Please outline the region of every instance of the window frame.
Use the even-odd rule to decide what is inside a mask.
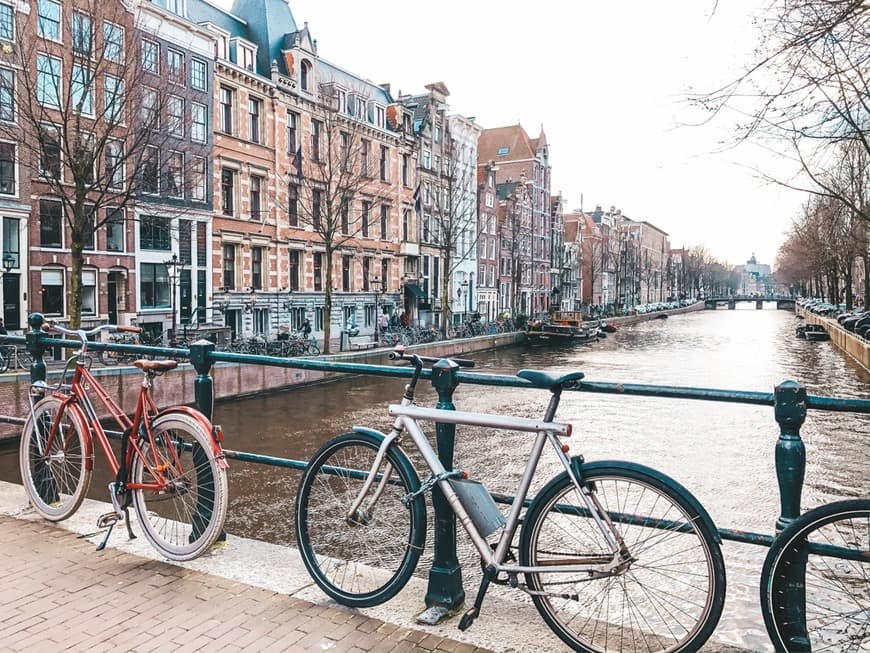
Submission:
[[[208,109],[207,105],[197,102],[191,101],[191,141],[199,143],[208,143]],[[201,110],[202,121],[197,121],[197,112]]]
[[[10,4],[0,2],[0,26],[4,26],[4,21],[2,18],[2,13],[4,10],[8,10],[8,25],[9,27],[8,36],[6,35],[0,29],[0,40],[2,40],[14,43],[15,41],[15,32],[16,28],[14,7]]]
[[[56,0],[37,0],[37,36],[49,40],[59,43],[63,43],[63,10],[62,3]],[[57,17],[56,21],[52,18],[50,23],[56,27],[56,30],[52,30],[53,34],[48,34],[44,29],[45,22],[47,14],[42,13],[43,4],[48,5],[54,5],[57,9]]]
[[[249,96],[248,101],[248,136],[250,141],[257,144],[263,144],[262,139],[261,118],[263,105],[263,101],[257,97]]]
[[[40,239],[39,246],[43,248],[56,249],[63,249],[64,243],[65,233],[63,221],[63,205],[61,201],[50,197],[40,198],[38,203],[40,224],[39,229]],[[53,233],[56,231],[58,237],[56,242],[52,241],[47,242],[45,236],[48,233]],[[57,211],[57,215],[49,214],[43,209],[50,205],[56,207]],[[51,229],[50,231],[44,228],[46,221],[46,217],[56,221],[56,225],[50,225]]]
[[[146,262],[142,261],[139,265],[139,308],[143,310],[156,310],[169,308],[171,304],[171,292],[168,267],[163,262]],[[146,302],[146,284],[152,284],[153,303]],[[150,270],[150,275],[145,271]],[[165,280],[165,284],[161,283]]]
[[[114,63],[123,64],[125,59],[125,27],[109,21],[103,20],[103,55],[105,59]],[[117,46],[118,57],[116,58],[111,55],[115,52],[114,47],[110,50],[109,46]],[[112,36],[116,34],[120,34],[120,40],[116,41]]]
[[[168,197],[182,200],[185,196],[184,153],[170,150],[166,158],[166,192]],[[173,175],[173,172],[178,172],[177,176]]]
[[[208,85],[208,65],[206,61],[195,57],[191,57],[190,66],[190,84],[192,89],[202,91],[207,91]],[[194,72],[200,68],[202,72],[201,79],[201,84],[196,83],[201,77]]]
[[[0,141],[0,154],[7,146],[12,148],[11,160],[9,163],[11,178],[11,191],[9,192],[2,190],[6,185],[1,175],[0,177],[0,196],[11,197],[17,197],[19,180],[18,161],[19,152],[17,143],[8,141]],[[0,168],[3,162],[7,160],[0,157]]]
[[[55,109],[60,109],[60,102],[63,95],[63,59],[41,52],[37,54],[37,71],[36,94],[37,102],[44,106]],[[40,77],[46,74],[50,75],[57,83],[49,90],[44,82],[40,81]],[[57,63],[57,71],[55,75],[54,70],[47,70],[41,65],[41,61],[51,64]],[[53,93],[51,97],[46,95],[47,90]]]
[[[227,135],[233,135],[234,122],[235,92],[233,88],[221,85],[219,93],[220,119],[220,132]],[[225,98],[230,101],[225,102]]]
[[[167,78],[171,83],[183,86],[186,84],[186,57],[184,52],[175,48],[167,47]],[[173,58],[177,56],[179,58],[180,68],[173,66]]]
[[[236,170],[222,166],[221,173],[221,205],[222,215],[233,217],[235,214],[235,209],[236,205],[235,196],[237,186],[238,174]],[[227,181],[231,182],[228,185]]]
[[[191,192],[191,200],[204,203],[207,199],[207,158],[204,156],[192,155],[192,160],[191,167],[192,171],[190,184]],[[201,188],[201,194],[197,190]]]
[[[185,134],[186,103],[184,98],[178,95],[170,94],[167,99],[166,112],[167,110],[167,130],[170,135],[179,138],[184,138]],[[173,113],[173,108],[180,108],[180,114]]]
[[[66,309],[66,269],[61,267],[44,267],[40,273],[40,293],[42,300],[42,313],[47,316],[57,317],[65,315]],[[45,283],[46,277],[46,273],[52,273],[60,276],[60,285],[48,285]],[[60,310],[52,310],[55,306],[47,307],[45,301],[48,294],[54,295],[56,292],[57,298],[52,297],[53,302],[59,300]],[[49,287],[54,288],[60,288],[52,293],[47,293],[45,289]]]
[[[106,207],[105,211],[106,215],[104,226],[106,234],[106,250],[112,252],[120,252],[122,253],[126,251],[126,213],[123,208],[115,207]],[[120,238],[112,238],[112,231],[118,225],[120,225]],[[113,241],[120,241],[120,249],[113,247]],[[120,215],[120,219],[116,218]]]
[[[156,75],[160,75],[160,43],[149,39],[143,39],[140,48],[140,64],[144,71]]]

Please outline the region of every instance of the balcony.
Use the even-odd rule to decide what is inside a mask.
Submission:
[[[400,243],[400,248],[399,252],[401,256],[405,256],[416,257],[420,255],[420,247],[419,243],[413,242],[404,241]]]

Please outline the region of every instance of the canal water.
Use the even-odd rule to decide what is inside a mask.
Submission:
[[[584,372],[588,381],[624,382],[771,392],[775,385],[789,378],[802,382],[810,394],[870,399],[870,378],[863,369],[826,342],[807,342],[793,336],[798,321],[792,312],[738,305],[739,309],[697,312],[625,327],[595,344],[556,349],[518,347],[474,354],[480,372],[510,374],[524,368]],[[779,507],[774,458],[778,430],[772,408],[700,401],[658,399],[565,392],[557,419],[573,423],[572,453],[583,453],[588,460],[619,459],[645,464],[670,475],[695,494],[718,526],[772,534]],[[226,448],[305,460],[324,442],[358,424],[389,431],[386,405],[399,402],[405,380],[361,377],[256,398],[222,403],[216,407],[215,420],[223,426]],[[803,510],[843,497],[867,496],[870,491],[870,418],[852,414],[811,411],[801,432],[807,450],[807,470],[802,503]],[[230,503],[227,531],[278,543],[293,543],[293,504],[300,475],[295,471],[233,461],[230,470]],[[715,638],[755,650],[769,649],[758,606],[758,579],[766,548],[725,542],[728,583],[727,609]],[[512,494],[532,439],[526,434],[459,429],[455,463],[492,490]],[[537,417],[542,415],[550,393],[538,390],[497,389],[462,384],[453,397],[458,409]],[[477,559],[472,551],[461,552],[466,593],[474,594]],[[0,479],[17,481],[16,456],[0,455]],[[557,470],[551,457],[544,457],[533,489],[542,486]],[[433,406],[438,398],[428,383],[420,382],[418,405]],[[95,476],[91,495],[105,501],[105,484]],[[428,571],[427,560],[422,560],[417,573]]]

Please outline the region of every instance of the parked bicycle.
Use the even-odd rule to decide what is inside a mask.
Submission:
[[[0,346],[0,373],[4,373],[9,369],[29,369],[32,363],[32,358],[26,349],[12,345]]]
[[[761,606],[767,631],[777,651],[870,651],[870,498],[834,502],[814,509],[800,516],[777,536],[766,558],[761,575]]]
[[[114,477],[108,488],[113,510],[99,517],[97,527],[108,528],[98,550],[105,548],[115,523],[125,521],[129,537],[133,538],[128,509],[132,505],[146,539],[168,559],[183,561],[201,556],[221,535],[227,511],[227,464],[220,445],[221,433],[200,411],[184,406],[172,406],[159,412],[150,393],[155,377],[178,366],[175,360],[137,360],[132,364],[144,373],[132,420],[118,405],[90,372],[87,337],[103,331],[140,332],[136,327],[103,325],[87,331],[46,324],[42,330],[78,338],[82,348],[69,359],[58,385],[50,386],[41,380],[32,385],[30,412],[23,429],[19,457],[23,487],[35,511],[49,521],[61,521],[76,512],[88,491],[93,465],[93,439],[99,444]],[[119,456],[115,454],[91,397],[95,397],[122,431]],[[71,380],[66,381],[72,366]]]
[[[414,407],[415,388],[425,364],[438,359],[406,354],[398,347],[390,356],[415,366],[400,405],[390,405],[389,414],[395,418],[389,435],[361,426],[326,443],[312,458],[302,478],[297,498],[296,535],[303,561],[317,585],[337,602],[357,608],[379,604],[395,596],[410,579],[424,547],[426,524],[425,494],[438,486],[482,558],[483,576],[473,607],[462,616],[458,627],[464,631],[481,613],[482,602],[491,583],[505,584],[526,592],[549,627],[570,647],[579,651],[695,651],[708,639],[718,622],[725,598],[725,571],[718,533],[705,509],[686,489],[665,475],[641,465],[616,461],[585,462],[582,456],[569,457],[561,439],[572,434],[571,425],[553,422],[563,390],[580,382],[580,371],[554,377],[542,371],[522,370],[517,375],[535,387],[549,389],[551,396],[543,420]],[[506,520],[483,485],[467,479],[463,471],[444,469],[419,422],[435,422],[509,429],[536,434]],[[522,515],[536,467],[547,443],[551,446],[563,470],[540,490]],[[425,462],[429,474],[422,483],[400,444],[406,434]],[[459,365],[470,366],[470,361],[453,360]]]
[[[99,353],[99,360],[103,365],[112,366],[120,364],[125,365],[131,363],[137,358],[137,354],[119,351],[101,350]],[[123,333],[118,334],[109,335],[109,342],[113,344],[122,344],[136,345],[140,343],[137,334]]]

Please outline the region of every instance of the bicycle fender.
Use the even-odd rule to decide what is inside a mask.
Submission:
[[[382,440],[387,438],[386,434],[375,429],[359,426],[353,426],[351,429],[352,432],[366,434]]]
[[[708,512],[695,496],[682,485],[667,475],[647,466],[631,462],[614,460],[607,460],[588,462],[584,462],[581,457],[572,457],[571,462],[572,470],[576,476],[582,479],[585,473],[605,470],[611,468],[621,468],[639,472],[655,479],[673,491],[683,496],[689,504],[697,513],[704,524],[710,531],[716,542],[721,544],[722,540],[720,534]],[[556,481],[555,477],[548,485]]]
[[[174,413],[183,413],[195,419],[204,429],[207,433],[211,434],[212,449],[219,466],[226,469],[228,465],[222,451],[219,441],[222,437],[219,438],[214,426],[202,412],[192,407],[191,406],[173,406],[158,413],[155,419]]]

